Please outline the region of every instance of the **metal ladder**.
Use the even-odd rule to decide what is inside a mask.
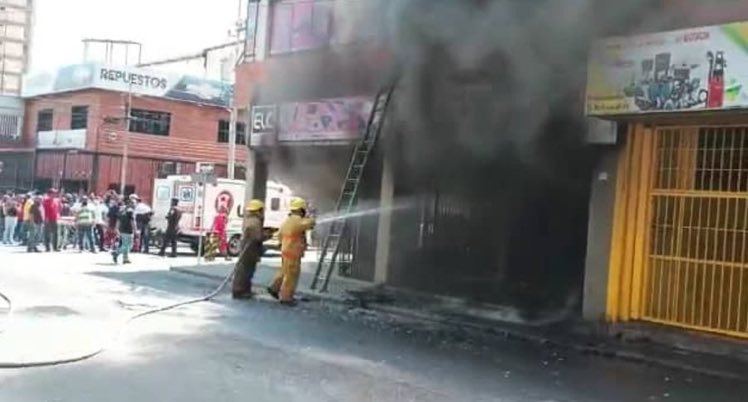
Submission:
[[[384,125],[386,112],[397,84],[393,84],[377,93],[369,119],[362,138],[355,148],[349,166],[336,206],[335,213],[342,215],[352,212],[356,204],[361,179],[366,165]],[[324,239],[311,289],[316,291],[321,282],[320,292],[326,292],[335,266],[338,261],[341,245],[348,228],[348,219],[344,219],[331,222]]]

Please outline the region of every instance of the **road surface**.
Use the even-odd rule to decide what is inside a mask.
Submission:
[[[18,402],[245,401],[428,401],[585,402],[674,401],[682,402],[745,401],[748,384],[711,378],[567,352],[533,344],[467,333],[461,330],[425,325],[334,305],[306,303],[296,309],[282,308],[268,299],[237,303],[224,294],[214,302],[193,305],[138,321],[128,327],[106,353],[83,363],[39,369],[0,370],[0,401]],[[0,362],[70,357],[108,342],[120,322],[133,313],[208,293],[216,283],[168,271],[168,261],[152,256],[135,255],[133,266],[114,266],[108,256],[71,252],[29,255],[16,248],[0,248],[0,289],[15,300],[15,316],[0,320]]]

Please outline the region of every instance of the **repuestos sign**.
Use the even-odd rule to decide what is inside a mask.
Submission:
[[[166,89],[168,85],[168,81],[167,78],[143,74],[134,73],[116,69],[105,68],[101,68],[99,78],[103,81],[108,81],[122,83],[135,86],[150,88]]]
[[[591,49],[588,70],[588,83],[586,97],[586,110],[588,115],[594,116],[705,110],[716,110],[736,108],[748,108],[748,21],[724,25],[627,37],[610,38],[596,42]]]
[[[93,88],[124,92],[132,91],[134,94],[166,98],[224,107],[228,107],[233,96],[233,87],[230,83],[134,67],[121,67],[96,64],[79,64],[64,67],[52,73],[33,74],[25,77],[24,82],[22,97],[26,98],[54,93]]]

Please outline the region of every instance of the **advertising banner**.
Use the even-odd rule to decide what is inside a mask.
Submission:
[[[151,96],[225,107],[229,107],[233,93],[233,87],[230,83],[134,67],[123,67],[89,63],[66,66],[52,73],[33,74],[24,78],[22,97],[26,98],[54,93],[93,88],[123,92],[131,91],[137,95]]]
[[[37,141],[37,149],[85,149],[86,145],[86,129],[78,129],[76,130],[62,130],[44,131],[38,132]]]
[[[715,26],[626,37],[609,38],[596,42],[590,52],[586,98],[586,110],[588,115],[593,116],[708,110],[717,110],[748,107],[748,21]]]
[[[368,97],[348,97],[344,98],[327,99],[313,102],[293,103],[281,104],[279,112],[279,121],[278,142],[327,142],[354,141],[360,138],[361,134],[366,127],[373,105],[372,99]]]

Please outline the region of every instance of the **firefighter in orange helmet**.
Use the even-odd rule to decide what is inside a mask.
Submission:
[[[241,251],[235,269],[232,287],[232,296],[236,299],[248,299],[252,297],[252,282],[255,272],[257,263],[259,262],[263,251],[263,242],[267,239],[263,233],[264,217],[264,203],[259,200],[251,200],[246,207],[246,217],[241,244]]]
[[[282,304],[292,306],[296,304],[294,297],[301,271],[301,261],[307,247],[306,236],[307,232],[315,227],[315,220],[307,217],[307,202],[300,198],[294,198],[291,202],[289,216],[281,226],[279,231],[282,259],[281,268],[267,290],[270,295],[279,300]]]

